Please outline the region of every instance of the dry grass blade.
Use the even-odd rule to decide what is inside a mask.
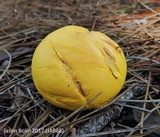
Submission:
[[[93,98],[87,102],[82,106],[78,109],[76,110],[66,117],[52,126],[51,125],[50,129],[53,129],[59,126],[60,125],[64,125],[62,124],[68,121],[68,120],[74,116],[74,115],[83,110],[83,108],[84,108],[99,96],[102,92],[99,93]],[[43,133],[37,137],[43,137],[45,135],[49,135],[53,133],[44,133],[46,132]]]
[[[143,100],[147,100],[149,92],[150,85],[151,77],[151,71],[149,74],[148,85],[147,83],[147,88],[145,96],[145,99]],[[139,123],[141,123],[140,127],[143,128],[144,121],[144,117],[145,115],[144,111],[142,111],[141,118],[141,122]],[[143,107],[145,110],[146,106],[146,102],[144,102]],[[143,133],[143,129],[139,132],[142,133]]]
[[[10,119],[3,124],[0,128],[0,131],[2,131],[7,124],[14,118],[17,114],[29,104],[34,100],[30,100],[30,101],[17,110],[10,118]]]
[[[47,109],[47,110],[42,113],[37,119],[28,129],[31,129],[27,131],[32,131],[32,129],[38,129],[39,127],[46,119],[54,110],[53,108],[55,107],[51,106]],[[30,132],[27,132],[23,134],[22,137],[30,136],[34,133]]]
[[[1,74],[0,79],[2,79],[2,78],[5,74],[9,68],[11,63],[12,58],[11,57],[11,56],[8,51],[4,49],[4,50],[7,54],[9,57],[9,61],[7,66],[3,73]]]
[[[159,36],[160,24],[160,14],[159,2],[155,0],[149,0],[146,2],[129,0],[124,2],[124,0],[110,0],[106,1],[102,0],[87,0],[83,1],[77,0],[51,0],[42,1],[44,0],[28,1],[22,0],[14,1],[7,0],[1,1],[0,8],[0,130],[1,128],[0,136],[38,136],[52,136],[63,137],[71,135],[75,136],[84,130],[88,122],[96,130],[93,132],[89,130],[81,136],[95,136],[99,135],[109,136],[108,133],[111,133],[113,137],[121,136],[142,135],[155,134],[160,135],[158,121],[160,124],[160,87],[159,83],[160,79],[160,40]],[[122,48],[126,56],[128,67],[128,71],[126,81],[119,95],[111,102],[105,106],[95,110],[81,111],[82,108],[74,112],[71,112],[54,106],[54,108],[40,96],[33,83],[30,68],[33,54],[36,47],[45,36],[58,28],[72,24],[82,26],[92,30],[97,30],[106,34],[118,43]],[[121,114],[115,119],[115,114],[109,115],[115,108],[122,108],[117,113]],[[100,121],[101,117],[108,119],[107,124],[92,124]],[[40,132],[32,134],[26,131],[29,128],[30,132],[34,128],[38,128]],[[45,134],[43,131],[51,129],[57,129],[62,130],[65,132],[52,131]],[[144,113],[141,123],[140,121],[141,113]],[[18,129],[25,131],[22,134]],[[14,90],[19,88],[20,92]],[[11,129],[16,132],[11,133]],[[140,130],[144,132],[139,134]],[[148,77],[149,73],[153,74]],[[146,101],[145,95],[148,97]],[[142,104],[146,104],[145,108]],[[101,128],[97,128],[99,125]]]
[[[149,131],[144,132],[144,133],[132,135],[132,137],[140,137],[149,135],[153,133],[155,133],[155,132],[160,130],[160,125],[157,125],[155,128]]]

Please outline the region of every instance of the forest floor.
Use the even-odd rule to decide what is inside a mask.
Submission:
[[[74,137],[79,136],[104,136],[112,137],[135,136],[141,136],[156,137],[160,136],[160,60],[160,2],[157,0],[106,0],[36,0],[19,0],[13,1],[9,0],[1,1],[0,8],[0,136],[9,137],[49,136],[64,137],[69,135]],[[43,99],[36,89],[33,82],[31,74],[31,62],[34,51],[43,38],[51,32],[66,25],[77,25],[85,27],[90,30],[94,30],[103,32],[119,44],[125,54],[128,68],[126,81],[118,97],[103,109],[83,111],[79,110],[73,112],[53,106]],[[87,129],[87,122],[92,126],[94,130]],[[103,124],[99,121],[104,118]]]

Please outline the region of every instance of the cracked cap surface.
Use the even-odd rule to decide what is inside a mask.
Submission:
[[[34,83],[37,89],[42,96],[51,103],[55,105],[72,111],[77,109],[86,103],[87,101],[91,99],[100,92],[102,92],[102,94],[87,106],[85,109],[98,108],[106,104],[114,98],[118,94],[122,87],[124,83],[126,76],[127,67],[125,58],[123,53],[120,47],[112,40],[108,37],[102,33],[95,31],[89,31],[83,27],[75,26],[66,26],[55,31],[48,35],[39,45],[35,51],[32,61],[32,75]]]

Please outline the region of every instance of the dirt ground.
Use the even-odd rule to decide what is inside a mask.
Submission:
[[[54,136],[59,137],[74,136],[72,137],[80,136],[84,137],[97,136],[111,137],[140,136],[156,137],[160,136],[160,60],[160,0],[70,0],[18,0],[14,1],[8,0],[4,1],[0,0],[0,86],[0,136],[5,137],[25,137],[36,136],[40,137],[47,136]],[[128,69],[126,81],[118,96],[109,104],[104,109],[91,110],[83,111],[79,110],[72,112],[52,105],[42,98],[36,89],[33,82],[31,72],[31,63],[33,54],[35,49],[44,37],[55,30],[66,25],[77,25],[82,26],[90,30],[94,30],[102,32],[117,42],[123,50],[126,57]]]

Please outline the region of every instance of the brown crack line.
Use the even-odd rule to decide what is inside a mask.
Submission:
[[[115,60],[115,58],[110,51],[105,48],[103,48],[103,52],[97,45],[98,43],[97,42],[93,36],[91,34],[90,37],[94,40],[92,42],[96,44],[93,44],[95,48],[97,48],[100,53],[106,57],[106,53],[112,60]],[[107,61],[106,64],[109,68],[109,69],[114,77],[117,79],[117,76],[116,76],[111,68],[111,66],[107,64]],[[119,72],[117,67],[115,63],[114,62],[115,67],[117,70]],[[120,72],[119,74],[121,75]],[[108,43],[107,42],[107,44],[108,44]],[[114,45],[114,47],[115,47],[115,46]]]
[[[112,43],[112,40],[107,39],[109,40],[105,40],[103,39],[106,43],[112,46],[120,53],[121,51],[120,47],[116,45],[117,44],[113,41]]]
[[[78,88],[83,96],[85,96],[85,94],[82,88],[82,84],[78,81],[75,81],[77,86],[78,86]]]
[[[103,49],[105,53],[113,59],[115,60],[115,58],[111,52],[105,47]]]
[[[47,93],[49,92],[44,91],[41,87],[37,86],[37,89],[51,97],[55,97],[53,98],[58,97],[63,98],[68,99],[66,98],[70,99],[74,99],[75,101],[76,98],[64,96],[59,95],[55,94]]]
[[[82,88],[82,84],[80,82],[77,78],[76,76],[76,79],[74,75],[73,77],[73,74],[67,71],[69,70],[65,69],[68,68],[71,72],[72,69],[69,65],[68,63],[61,55],[55,48],[51,42],[52,47],[50,48],[53,49],[53,50],[56,54],[58,58],[61,62],[64,67],[62,68],[64,69],[66,73],[72,81],[74,81],[75,86],[79,92],[83,97],[86,97]]]

